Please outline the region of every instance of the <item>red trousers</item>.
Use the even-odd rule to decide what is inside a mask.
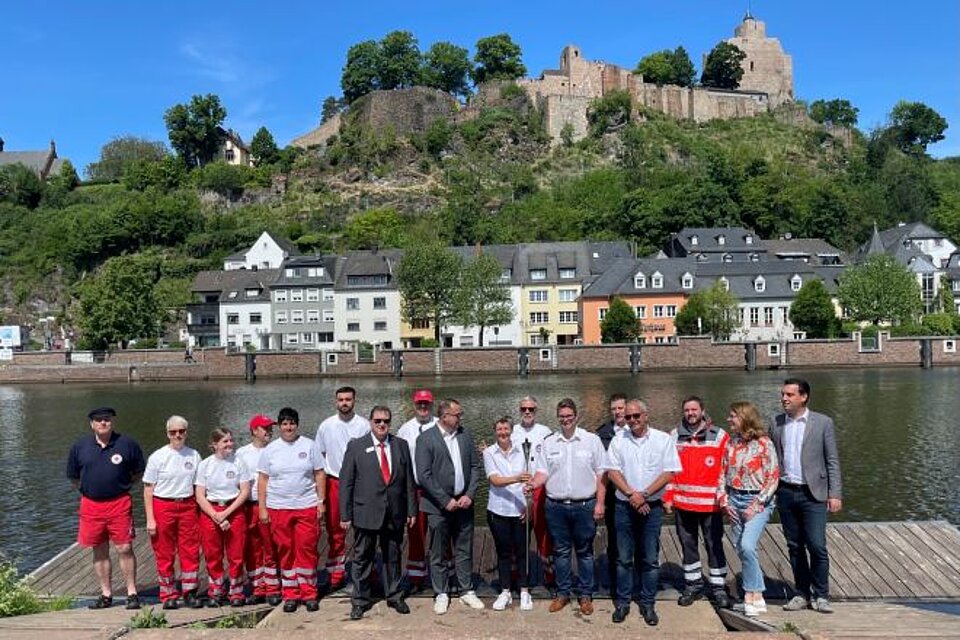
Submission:
[[[182,594],[177,588],[175,577],[175,560],[179,557],[181,583],[182,593],[197,590],[198,578],[200,543],[197,505],[193,497],[176,499],[165,499],[154,496],[152,503],[157,530],[151,541],[156,561],[160,593],[160,598],[162,602],[179,598]]]
[[[539,557],[542,563],[545,583],[551,584],[555,582],[555,575],[553,567],[553,545],[548,531],[546,519],[546,492],[544,486],[540,486],[534,492],[532,502],[532,518],[531,523]]]
[[[326,507],[325,516],[325,522],[328,540],[326,567],[331,584],[343,583],[345,576],[346,550],[346,533],[340,526],[339,491],[339,478],[327,476],[326,483],[325,503]]]
[[[406,571],[410,582],[415,585],[422,584],[427,575],[427,569],[425,547],[425,543],[427,531],[427,515],[422,510],[418,512],[417,519],[413,526],[407,529],[408,542]],[[422,489],[418,488],[417,494],[418,505],[422,494]]]
[[[209,579],[208,586],[208,595],[211,600],[220,599],[224,594],[224,552],[225,550],[230,582],[228,596],[231,600],[243,597],[244,544],[246,529],[246,521],[244,509],[237,509],[228,517],[229,527],[224,529],[205,513],[200,515],[200,536]],[[225,510],[226,506],[212,505],[215,511],[220,512]]]
[[[244,555],[247,578],[251,588],[251,594],[255,596],[267,596],[280,595],[280,584],[276,559],[276,552],[270,529],[270,525],[261,523],[259,519],[259,506],[257,502],[248,501],[245,506],[246,528]]]
[[[317,600],[317,584],[318,544],[320,532],[316,506],[304,509],[269,509],[270,528],[276,547],[281,573],[282,596],[284,600]]]

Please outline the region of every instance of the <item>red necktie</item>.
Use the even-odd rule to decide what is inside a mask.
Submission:
[[[389,484],[390,478],[390,469],[388,461],[385,452],[385,445],[382,443],[379,444],[380,450],[380,461],[381,473],[385,484]]]

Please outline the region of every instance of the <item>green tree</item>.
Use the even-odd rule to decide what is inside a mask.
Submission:
[[[124,346],[132,339],[158,335],[160,317],[154,295],[154,287],[158,274],[155,262],[136,256],[117,256],[106,261],[97,275],[80,282],[77,287],[79,306],[78,321],[84,343],[95,349],[104,349],[117,344]]]
[[[279,159],[279,149],[272,135],[266,127],[262,126],[256,132],[251,141],[250,147],[256,166],[263,166],[275,164]]]
[[[222,124],[227,115],[226,109],[221,105],[219,97],[213,94],[193,95],[189,104],[177,104],[167,110],[164,116],[171,145],[188,168],[193,168],[201,166],[214,160],[220,148],[223,136]]]
[[[509,324],[513,318],[513,311],[509,287],[502,282],[503,267],[493,255],[481,252],[466,263],[463,267],[459,286],[454,297],[454,311],[453,316],[456,322],[466,328],[477,326],[479,330],[479,346],[484,346],[484,334],[487,327]]]
[[[739,315],[737,298],[718,279],[711,287],[694,292],[688,299],[675,318],[674,322],[678,335],[694,335],[709,334],[716,340],[728,340],[737,326]]]
[[[514,80],[526,75],[526,68],[522,62],[522,52],[520,46],[513,41],[509,34],[502,33],[497,35],[482,38],[477,41],[474,59],[476,66],[473,72],[475,84],[479,84],[489,80]]]
[[[890,115],[890,128],[896,145],[902,152],[920,155],[925,153],[928,145],[944,139],[944,132],[948,126],[947,121],[935,110],[920,102],[899,101],[893,108]]]
[[[379,72],[380,58],[382,54],[379,43],[373,40],[369,40],[352,45],[347,53],[347,59],[341,77],[341,86],[345,103],[350,104],[360,97],[374,90],[379,88]]]
[[[421,57],[417,41],[411,32],[398,30],[387,34],[379,43],[380,51],[378,68],[379,88],[386,90],[411,87],[416,83],[419,77]]]
[[[741,63],[746,58],[746,54],[740,49],[734,45],[724,41],[717,44],[707,56],[701,77],[701,84],[705,86],[723,89],[737,89],[744,73]]]
[[[185,166],[173,156],[168,155],[160,160],[137,159],[128,163],[123,167],[122,182],[129,190],[144,191],[151,188],[164,192],[168,192],[178,189],[186,180],[187,175]]]
[[[227,198],[236,198],[243,192],[245,183],[251,176],[251,171],[247,166],[231,165],[222,161],[218,161],[209,164],[194,172],[194,181],[198,188],[215,192]]]
[[[343,98],[337,98],[333,96],[327,96],[322,103],[321,114],[321,124],[325,123],[333,117],[341,112],[345,106]]]
[[[922,319],[921,324],[924,330],[923,333],[927,335],[948,336],[956,335],[956,325],[957,313],[932,313],[924,315]]]
[[[469,59],[468,50],[448,42],[435,42],[424,55],[421,73],[421,84],[450,93],[461,98],[465,98],[470,94],[469,85],[469,79],[473,71],[473,66]]]
[[[609,308],[600,325],[601,333],[601,342],[606,344],[611,343],[621,343],[636,342],[641,330],[634,309],[619,296],[613,296]]]
[[[834,99],[827,101],[820,99],[811,103],[809,107],[809,116],[815,121],[822,124],[827,124],[852,128],[857,125],[859,109],[852,104],[849,100],[843,99]]]
[[[0,201],[6,201],[26,208],[33,209],[39,205],[43,196],[44,186],[37,174],[25,165],[19,163],[0,166]]]
[[[618,89],[610,92],[606,95],[591,102],[587,110],[587,117],[590,127],[591,136],[599,137],[608,132],[617,130],[628,124],[631,120],[632,114],[632,100],[628,91]]]
[[[111,182],[119,181],[130,164],[139,161],[159,161],[169,155],[166,147],[163,142],[128,135],[114,138],[102,147],[98,161],[87,165],[85,171],[89,180]]]
[[[695,68],[687,52],[683,47],[679,46],[674,50],[665,49],[646,56],[639,62],[634,72],[643,76],[644,81],[660,85],[670,84],[688,87],[692,86],[695,76]]]
[[[427,319],[433,323],[435,341],[440,342],[442,328],[447,325],[453,316],[455,296],[459,285],[462,266],[462,258],[448,247],[437,241],[421,240],[407,248],[398,268],[397,281],[402,300],[401,311],[403,319],[408,322]]]
[[[804,283],[792,302],[789,313],[789,319],[796,329],[806,333],[806,337],[811,339],[835,337],[839,333],[840,323],[829,294],[821,280],[815,279]]]
[[[857,321],[867,321],[876,326],[885,321],[896,323],[912,322],[921,310],[921,297],[918,283],[912,273],[887,253],[872,255],[863,263],[847,269],[840,277],[838,289],[838,296],[840,303],[850,318]]]
[[[405,241],[406,222],[402,215],[394,208],[389,207],[368,210],[352,216],[343,230],[343,239],[347,249],[367,249],[401,247]]]

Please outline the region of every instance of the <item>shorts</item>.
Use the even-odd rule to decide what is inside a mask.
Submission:
[[[86,497],[81,497],[79,513],[79,528],[77,541],[80,546],[89,547],[95,547],[110,541],[116,544],[128,544],[132,542],[135,536],[132,507],[132,497],[128,494],[124,494],[115,498],[104,500],[93,500]]]

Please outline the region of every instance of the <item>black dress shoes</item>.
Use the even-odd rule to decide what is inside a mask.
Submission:
[[[654,605],[641,605],[642,612],[643,618],[646,624],[650,626],[656,626],[659,622],[659,618],[655,610]]]
[[[395,602],[388,602],[388,607],[394,609],[397,613],[406,615],[410,613],[410,609],[406,602],[402,599]]]
[[[360,605],[352,605],[350,613],[350,620],[361,620],[365,612],[365,608]]]
[[[272,606],[276,606],[281,604],[282,600],[281,596],[277,595],[270,595],[272,596],[267,596],[266,601],[268,605]]]
[[[304,604],[307,611],[310,612],[314,612],[318,611],[319,607],[319,602],[316,600],[306,600]]]
[[[625,605],[621,606],[616,606],[614,611],[612,615],[612,622],[617,623],[623,623],[628,615],[630,610],[629,605]]]
[[[299,604],[298,600],[286,600],[283,605],[283,611],[286,613],[291,613],[296,612]]]

